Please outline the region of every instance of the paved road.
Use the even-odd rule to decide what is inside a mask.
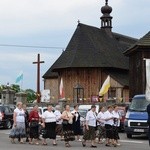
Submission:
[[[29,145],[28,143],[24,144],[11,144],[10,142],[10,138],[9,140],[8,135],[10,131],[11,130],[4,130],[0,129],[0,150],[42,150],[50,150],[48,149],[55,150],[64,150],[67,148],[64,146],[64,142],[59,140],[59,137],[57,143],[59,144],[56,147],[52,146],[52,143],[49,139],[48,143],[48,146],[44,146],[40,145],[39,146],[33,145]],[[116,147],[118,148],[112,147],[105,147],[105,145],[103,144],[97,144],[98,148],[96,149],[107,150],[116,150],[114,149],[121,150],[146,150],[150,149],[147,138],[143,137],[135,137],[131,139],[127,139],[125,134],[124,133],[120,133],[120,135],[121,141],[120,139],[121,146]],[[81,144],[81,142],[73,141],[75,142],[71,142],[72,147],[69,149],[76,150],[93,149],[91,148],[90,147],[90,143],[88,143],[86,147],[83,148]]]

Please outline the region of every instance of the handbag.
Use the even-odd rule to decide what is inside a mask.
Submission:
[[[41,128],[40,131],[41,136],[42,135],[46,135],[47,134],[47,130],[45,128]]]
[[[67,125],[68,124],[68,120],[66,120],[64,119],[62,123],[63,125]]]
[[[36,121],[31,121],[30,126],[31,127],[35,127],[39,126],[39,123]]]

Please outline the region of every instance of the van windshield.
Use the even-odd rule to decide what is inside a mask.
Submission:
[[[145,99],[133,99],[129,108],[131,111],[146,111],[147,107],[147,106],[150,102]]]

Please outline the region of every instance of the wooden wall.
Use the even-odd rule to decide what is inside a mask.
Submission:
[[[61,71],[61,75],[63,79],[64,84],[65,96],[68,99],[73,100],[73,88],[78,84],[80,84],[84,89],[84,98],[85,102],[91,101],[91,96],[95,96],[98,95],[102,80],[107,77],[100,69],[88,68],[81,68],[83,69],[78,68],[76,69],[67,69],[62,72]]]
[[[148,50],[140,49],[139,49],[137,50],[133,53],[130,55],[129,62],[130,78],[129,82],[130,92],[130,98],[131,98],[135,95],[140,94],[144,94],[145,92],[146,79],[145,72],[145,61],[142,59],[146,58],[150,58],[150,48],[148,52]]]
[[[107,77],[108,75],[105,73],[99,68],[85,68],[79,69],[81,68],[77,68],[75,69],[65,69],[60,71],[58,79],[53,79],[53,78],[45,80],[45,89],[50,89],[51,93],[51,102],[57,102],[59,97],[59,90],[60,80],[61,76],[63,79],[64,91],[66,100],[69,102],[72,102],[73,100],[73,88],[78,84],[80,84],[84,89],[84,96],[83,101],[78,101],[81,103],[87,103],[91,102],[92,95],[93,96],[97,96],[99,95],[99,91],[103,83]],[[112,78],[111,79],[111,87],[115,88],[116,90],[116,96],[115,96],[118,101],[122,99],[122,97],[124,101],[129,99],[129,89],[127,88],[124,89],[124,87],[122,85]],[[105,102],[108,98],[108,93],[104,95],[104,100]]]
[[[53,103],[57,103],[58,101],[58,85],[59,87],[58,82],[58,78],[52,78],[50,79],[45,79],[44,84],[44,89],[50,89],[50,102]]]

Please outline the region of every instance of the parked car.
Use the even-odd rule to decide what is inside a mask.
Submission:
[[[41,117],[43,113],[47,110],[47,107],[39,107],[39,116]],[[34,107],[27,107],[28,114],[29,113],[30,113],[33,108]]]
[[[149,131],[149,127],[147,122],[148,116],[146,109],[147,109],[147,106],[150,102],[146,99],[145,95],[141,94],[139,95],[135,95],[133,98],[128,110],[126,114],[125,123],[125,130],[127,137],[128,138],[132,138],[133,135],[141,135],[146,134],[148,137]]]
[[[84,110],[82,109],[86,110],[90,110],[92,105],[93,104],[82,104],[84,105],[79,105],[79,109],[81,109]],[[96,108],[96,113],[100,112],[99,111],[99,107],[101,107],[97,104],[95,104]]]
[[[120,106],[118,106],[119,115],[121,116],[120,124],[119,129],[119,131],[124,131],[124,124],[126,113],[126,107]]]
[[[13,111],[11,107],[6,105],[0,105],[0,127],[6,128],[9,129],[12,127],[13,123]]]

